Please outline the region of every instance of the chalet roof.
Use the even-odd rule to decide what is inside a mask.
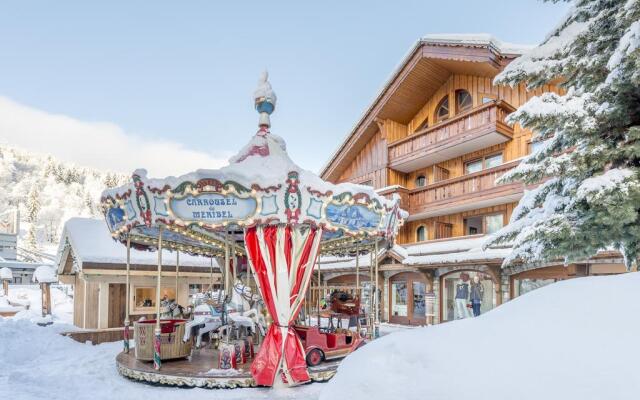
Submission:
[[[426,102],[447,80],[453,74],[474,74],[482,76],[493,77],[499,73],[509,61],[518,56],[532,46],[503,42],[488,34],[431,34],[417,40],[380,90],[376,97],[321,170],[321,177],[326,180],[336,180],[344,168],[357,154],[377,131],[377,122],[388,118],[403,124],[408,123]]]
[[[73,253],[77,265],[81,269],[84,264],[89,263],[118,265],[122,266],[126,264],[126,247],[113,239],[104,221],[100,219],[84,218],[70,218],[64,226],[57,257],[56,264],[59,273],[62,272],[70,249]],[[157,252],[135,250],[131,249],[130,255],[131,265],[157,265]],[[180,266],[193,267],[211,268],[211,259],[203,257],[180,253]],[[164,249],[163,254],[163,266],[176,266],[176,254]],[[217,261],[213,258],[213,268],[220,269]]]

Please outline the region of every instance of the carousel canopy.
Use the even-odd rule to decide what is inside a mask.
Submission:
[[[163,247],[196,255],[217,256],[224,254],[225,243],[230,242],[236,255],[244,254],[243,233],[246,227],[284,224],[292,226],[305,225],[322,228],[321,252],[327,254],[350,254],[359,249],[370,249],[375,241],[390,245],[406,215],[399,207],[399,198],[388,199],[376,194],[372,187],[347,183],[335,184],[324,181],[315,174],[299,167],[288,156],[284,139],[270,132],[269,116],[275,108],[276,98],[265,73],[254,95],[256,108],[260,115],[259,130],[239,153],[230,159],[228,166],[216,170],[202,169],[185,175],[160,179],[149,179],[145,170],[136,170],[129,184],[104,191],[101,200],[107,223],[113,237],[123,243],[129,237],[133,246],[144,249],[155,249],[161,228]]]

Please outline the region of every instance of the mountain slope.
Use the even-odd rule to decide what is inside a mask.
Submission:
[[[66,162],[62,162],[51,156],[37,154],[0,144],[0,213],[9,209],[18,208],[20,212],[20,226],[19,247],[35,250],[48,250],[56,248],[64,221],[73,216],[99,216],[99,195],[104,188],[116,186],[126,182],[128,178],[121,174],[82,167]]]

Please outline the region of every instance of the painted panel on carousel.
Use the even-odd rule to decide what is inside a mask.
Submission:
[[[172,198],[170,201],[170,208],[172,213],[181,220],[210,223],[220,223],[226,221],[235,221],[247,219],[255,214],[257,209],[257,201],[254,197],[242,198],[232,194],[225,195],[217,193],[206,193],[197,195],[189,195],[179,198]]]
[[[106,217],[109,228],[112,232],[118,229],[124,225],[125,221],[125,215],[124,210],[118,207],[109,208],[106,214]]]
[[[370,229],[374,229],[378,227],[380,223],[381,216],[366,206],[357,204],[341,204],[329,203],[326,208],[326,219],[330,221],[333,225],[344,227],[349,230]]]

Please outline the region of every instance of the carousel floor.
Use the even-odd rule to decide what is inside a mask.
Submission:
[[[116,358],[117,367],[120,374],[130,379],[152,384],[187,387],[218,388],[228,388],[251,387],[256,386],[249,369],[251,360],[244,364],[239,365],[236,370],[217,370],[218,350],[205,348],[193,352],[192,356],[188,359],[168,360],[163,362],[160,370],[156,371],[151,362],[137,360],[133,349],[128,353],[121,352]],[[308,368],[313,382],[322,382],[331,379],[335,374],[340,360],[325,362],[316,367]]]

